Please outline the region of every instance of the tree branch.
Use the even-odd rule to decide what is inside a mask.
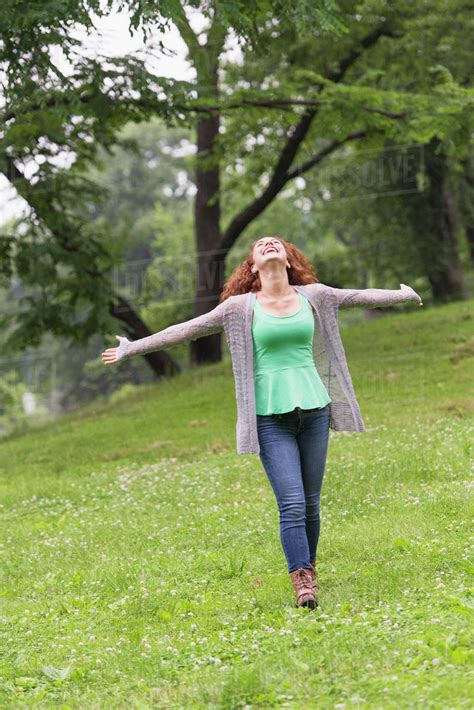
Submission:
[[[268,186],[259,197],[253,201],[232,219],[216,248],[229,250],[243,231],[273,200],[288,180],[288,172],[299,148],[305,138],[318,111],[318,105],[314,108],[305,110],[299,122],[292,129],[286,143],[281,152]],[[355,63],[362,53],[377,43],[382,36],[389,36],[393,33],[386,27],[382,26],[376,28],[363,38],[357,47],[339,62],[338,68],[327,77],[336,84],[341,81],[350,67]]]
[[[188,49],[190,57],[194,64],[195,53],[201,48],[196,35],[192,28],[186,15],[183,7],[180,2],[175,4],[176,8],[176,12],[173,15],[172,19]]]
[[[387,27],[382,25],[376,28],[362,39],[359,46],[354,48],[347,56],[340,61],[337,69],[333,72],[328,74],[327,78],[336,83],[340,82],[348,70],[366,50],[375,45],[381,37],[385,36],[390,37],[398,36]]]
[[[262,108],[290,108],[293,106],[305,106],[307,107],[324,105],[324,100],[318,99],[243,99],[242,101],[225,103],[222,105],[203,105],[199,106],[185,105],[175,105],[178,109],[185,112],[208,113],[218,112],[222,114],[227,110],[238,109],[247,106]],[[367,106],[360,106],[360,109],[366,112],[379,114],[388,118],[399,119],[408,116],[407,112],[395,112]]]
[[[368,134],[368,130],[363,130],[349,134],[341,141],[334,140],[311,158],[303,163],[298,167],[294,168],[291,172],[287,173],[287,177],[286,182],[306,172],[316,165],[342,145],[352,140],[356,140],[364,137]]]
[[[314,110],[308,111],[302,117],[299,123],[293,129],[280,155],[269,183],[263,193],[233,218],[225,232],[218,247],[220,249],[228,250],[242,232],[273,200],[287,181],[287,174],[296,154],[310,127],[315,114]]]
[[[321,99],[244,99],[219,105],[210,104],[194,106],[190,104],[175,104],[176,109],[182,112],[197,113],[207,113],[211,115],[215,112],[223,114],[228,110],[238,109],[246,106],[262,108],[290,109],[294,106],[317,107],[326,103]],[[59,101],[57,96],[45,98],[44,105],[32,104],[27,111],[32,111],[59,106],[66,106],[72,102],[65,96]],[[395,119],[405,118],[409,112],[396,112],[368,106],[359,106],[363,112],[378,114],[384,117]],[[4,123],[18,116],[15,112],[10,111],[0,116],[0,120]],[[135,104],[147,109],[152,108],[149,103],[138,99]],[[81,102],[86,103],[91,100],[91,96],[85,93],[80,98]]]

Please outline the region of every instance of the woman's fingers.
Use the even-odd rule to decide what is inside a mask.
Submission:
[[[102,358],[104,363],[109,364],[107,363],[112,363],[117,361],[117,352],[118,348],[109,348],[102,353]]]

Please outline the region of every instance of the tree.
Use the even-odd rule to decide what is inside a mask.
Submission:
[[[223,77],[219,83],[216,54],[223,45],[200,45],[183,17],[180,27],[199,78],[203,62],[200,54],[206,51],[212,69],[207,72],[213,79],[211,97],[188,108],[197,114],[198,158],[204,157],[207,170],[200,190],[197,173],[196,244],[201,254],[200,272],[207,287],[205,305],[200,307],[200,293],[196,294],[196,315],[208,308],[208,295],[220,291],[223,274],[221,266],[243,232],[294,179],[316,170],[337,152],[355,142],[361,142],[362,150],[396,140],[426,143],[436,136],[452,145],[462,143],[472,122],[469,114],[473,96],[438,66],[437,72],[428,72],[437,57],[440,37],[452,45],[465,11],[457,7],[452,20],[446,18],[443,3],[391,3],[346,3],[340,3],[350,32],[335,39],[320,33],[316,40],[298,34],[293,28],[268,28],[261,39],[264,54],[245,47],[243,66],[221,64]],[[195,361],[220,358],[220,337],[215,335],[191,344]],[[229,214],[229,185],[238,190],[238,183],[253,194],[243,208]],[[399,64],[413,63],[415,56],[421,76],[414,82],[403,80]],[[461,76],[467,64],[466,44],[448,58]],[[207,37],[218,36],[219,16],[216,12]],[[236,165],[234,182],[227,180],[221,167]],[[223,193],[226,197],[226,227],[221,226],[221,206]],[[418,54],[420,42],[426,48],[422,58]],[[206,135],[206,143],[199,144],[199,135]],[[428,16],[428,29],[419,29]],[[451,293],[456,293],[455,283],[450,281]],[[402,62],[395,60],[402,51]],[[251,138],[251,149],[244,148]],[[209,272],[214,278],[204,279]]]
[[[39,344],[45,331],[68,337],[74,342],[82,342],[98,331],[108,331],[112,317],[120,320],[129,336],[135,339],[149,335],[150,331],[138,314],[120,293],[116,292],[110,278],[111,271],[120,258],[113,248],[112,235],[94,224],[93,231],[85,214],[93,215],[107,193],[82,175],[86,166],[96,160],[99,145],[109,151],[118,142],[117,133],[128,121],[145,121],[156,115],[169,123],[185,123],[182,107],[192,95],[193,86],[155,76],[136,57],[91,59],[83,54],[69,31],[71,24],[81,24],[89,31],[93,29],[92,13],[102,16],[115,4],[110,0],[105,5],[97,0],[61,0],[53,5],[19,1],[0,6],[0,66],[3,76],[3,128],[0,134],[0,170],[30,206],[30,215],[2,238],[1,245],[1,268],[3,277],[8,280],[15,273],[22,279],[24,294],[15,313],[3,318],[6,348],[16,350]],[[303,29],[303,18],[308,28],[323,25],[332,30],[341,31],[333,0],[308,3],[304,0],[287,5],[279,0],[265,0],[245,9],[237,2],[222,3],[221,19],[249,44],[258,44],[260,27],[273,17],[284,27],[294,21]],[[184,10],[179,0],[172,0],[160,9],[147,0],[138,0],[118,5],[131,11],[131,25],[144,30],[153,26],[164,32],[172,19],[179,22]],[[145,358],[157,375],[177,371],[177,365],[167,352],[146,353]],[[58,44],[71,65],[71,74],[64,75],[53,62],[51,50]],[[70,170],[57,167],[57,156],[67,156],[74,167]],[[200,2],[189,4],[199,8]]]
[[[0,144],[0,157],[5,172],[34,208],[38,223],[31,222],[28,247],[13,239],[4,241],[3,257],[11,267],[13,250],[23,278],[53,284],[52,297],[28,302],[28,311],[19,315],[24,340],[49,328],[83,338],[97,328],[105,329],[105,311],[120,319],[133,339],[150,334],[143,321],[120,294],[115,294],[106,274],[116,256],[107,246],[108,234],[89,233],[84,213],[97,198],[95,185],[80,178],[79,170],[60,173],[47,161],[41,164],[34,187],[17,165],[30,154],[51,158],[59,145],[76,154],[79,169],[96,156],[97,145],[112,146],[119,128],[128,120],[144,121],[155,115],[170,123],[195,123],[197,145],[195,218],[197,265],[195,316],[217,304],[224,278],[223,265],[240,236],[292,181],[315,170],[337,152],[357,142],[366,147],[400,139],[426,143],[435,136],[455,146],[469,132],[472,92],[453,80],[431,74],[431,81],[401,73],[403,62],[418,61],[419,73],[432,67],[436,31],[424,31],[431,51],[419,57],[420,22],[444,28],[447,38],[454,39],[466,12],[460,7],[452,18],[444,13],[444,3],[372,2],[341,2],[342,18],[351,31],[344,33],[331,2],[307,3],[258,2],[250,8],[235,2],[184,3],[172,0],[158,10],[147,0],[120,3],[132,11],[132,26],[147,30],[156,25],[162,31],[170,21],[179,28],[196,72],[196,82],[175,82],[151,75],[140,61],[130,57],[104,65],[74,55],[75,78],[59,77],[47,55],[47,46],[59,41],[73,55],[65,27],[70,20],[89,22],[88,13],[96,3],[63,2],[62,13],[41,8],[41,20],[48,30],[40,51],[32,30],[39,20],[22,2],[7,11],[3,27],[4,61],[9,62],[7,128]],[[194,362],[214,361],[221,357],[219,334],[192,343],[191,352]],[[243,46],[244,65],[229,65],[224,58],[225,39],[232,27]],[[202,7],[209,20],[208,30],[198,37],[193,31],[185,8]],[[164,351],[145,356],[157,374],[166,370]],[[68,318],[77,304],[92,303],[88,319]],[[243,208],[228,190],[236,185],[240,195],[247,195]],[[394,73],[384,62],[402,52]],[[17,6],[25,15],[22,32],[17,32]],[[43,261],[54,253],[55,264],[46,268]],[[58,322],[57,303],[61,304],[65,318]],[[67,274],[58,273],[57,262],[67,265]],[[78,196],[82,201],[82,213],[77,211]],[[320,29],[324,23],[333,33]]]

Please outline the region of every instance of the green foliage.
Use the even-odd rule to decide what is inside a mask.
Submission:
[[[221,135],[221,146],[217,157],[226,156],[230,168],[229,189],[233,189],[248,176],[248,186],[255,185],[262,175],[270,176],[275,164],[274,156],[284,145],[288,132],[307,110],[313,109],[317,114],[299,153],[300,158],[310,157],[335,140],[342,142],[354,131],[368,131],[363,146],[392,141],[424,144],[437,135],[446,150],[463,155],[469,146],[472,128],[474,90],[468,85],[469,67],[464,36],[460,35],[460,10],[452,17],[446,17],[443,3],[430,3],[429,18],[425,14],[425,2],[418,2],[407,8],[404,2],[392,3],[388,13],[387,3],[358,3],[359,21],[352,25],[350,34],[338,39],[322,35],[310,40],[290,30],[272,39],[265,57],[257,57],[250,51],[246,52],[244,66],[228,63],[222,101],[225,130]],[[342,80],[330,80],[331,73],[337,70],[338,64],[355,52],[361,53]],[[379,29],[383,34],[368,50],[361,49],[362,41]],[[451,49],[449,54],[440,47],[440,34]],[[465,22],[471,26],[472,18],[465,12]],[[354,3],[345,3],[343,8],[355,8]]]
[[[158,5],[152,0],[120,0],[118,7],[127,10],[131,13],[131,26],[135,29],[141,29],[145,40],[152,27],[163,33],[171,21],[179,27],[183,23],[183,8],[199,9],[211,22],[217,13],[220,23],[227,31],[233,30],[241,42],[247,42],[255,51],[264,52],[266,45],[266,27],[270,24],[274,27],[284,29],[295,27],[298,32],[304,35],[320,30],[327,31],[339,35],[348,31],[341,16],[338,2],[334,0],[294,0],[290,3],[283,0],[256,0],[252,4],[241,0],[221,0],[215,1],[191,0],[166,0]]]

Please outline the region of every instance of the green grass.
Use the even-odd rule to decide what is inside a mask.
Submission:
[[[472,500],[469,493],[473,447],[473,301],[431,309],[414,309],[341,329],[343,341],[367,431],[361,434],[331,432],[322,500],[319,550],[320,609],[297,609],[279,538],[277,505],[258,457],[236,455],[234,386],[229,359],[145,389],[114,405],[93,405],[26,434],[12,436],[1,442],[1,610],[0,706],[7,708],[384,708],[472,708],[472,528]]]

